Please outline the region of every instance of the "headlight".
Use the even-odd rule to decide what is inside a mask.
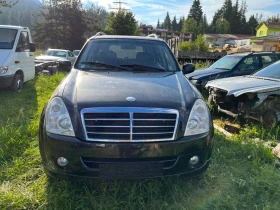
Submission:
[[[208,108],[206,104],[202,99],[198,99],[194,104],[189,116],[189,117],[185,131],[185,132],[184,136],[188,136],[200,134],[209,132],[210,128],[209,127],[209,120],[210,120]]]
[[[190,80],[190,82],[194,85],[200,85],[201,84],[201,80],[199,80],[193,79],[195,80]]]
[[[8,70],[8,66],[3,66],[5,67],[0,67],[0,75],[1,75],[5,74]]]
[[[54,97],[51,101],[47,107],[46,112],[46,116],[45,120],[46,126],[46,131],[51,133],[69,136],[75,136],[71,120],[67,109],[62,99],[58,97]]]

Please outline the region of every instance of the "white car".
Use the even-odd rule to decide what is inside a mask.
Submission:
[[[68,50],[58,49],[49,49],[46,51],[41,55],[35,58],[35,62],[36,64],[46,62],[52,61],[56,61],[60,63],[58,64],[65,69],[67,70],[71,70],[71,68],[74,63],[76,59],[76,58],[72,52]]]

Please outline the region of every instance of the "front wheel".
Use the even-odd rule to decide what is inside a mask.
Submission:
[[[21,74],[15,74],[13,82],[11,86],[11,90],[14,91],[20,91],[23,87],[23,78]]]

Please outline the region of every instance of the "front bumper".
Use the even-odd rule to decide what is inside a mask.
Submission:
[[[9,75],[3,76],[4,75],[0,76],[0,88],[6,88],[11,86],[14,78],[14,75]]]
[[[35,60],[35,64],[38,65],[38,64],[42,66],[47,69],[48,66],[58,66],[60,70],[64,70],[69,71],[71,70],[72,66],[70,61],[55,61],[39,60]]]
[[[206,135],[199,135],[191,137],[184,137],[175,141],[148,143],[108,143],[84,142],[72,137],[68,137],[47,133],[41,130],[40,133],[40,150],[45,171],[49,175],[57,177],[96,177],[112,179],[147,178],[151,178],[175,175],[186,174],[192,176],[207,169],[210,159],[213,143],[213,133]],[[68,160],[68,164],[64,167],[57,165],[57,159],[62,156]],[[195,165],[189,164],[189,159],[195,155],[199,157],[199,162]]]

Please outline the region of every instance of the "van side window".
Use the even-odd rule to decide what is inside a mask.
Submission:
[[[16,50],[18,52],[22,52],[29,51],[29,36],[27,32],[21,32],[18,43]]]

